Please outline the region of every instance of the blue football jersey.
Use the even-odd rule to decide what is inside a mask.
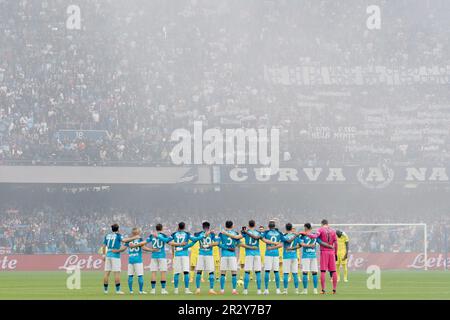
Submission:
[[[221,251],[221,256],[224,257],[236,257],[236,250],[232,251],[226,249],[236,249],[236,248],[240,242],[240,241],[229,237],[222,233],[219,234],[219,239]],[[235,235],[239,235],[236,231],[232,230],[227,230],[227,233]]]
[[[297,259],[298,257],[297,250],[288,250],[288,249],[296,247],[299,243],[299,238],[295,236],[297,235],[290,233],[288,233],[283,236],[283,259]],[[287,242],[293,238],[295,238],[291,242]]]
[[[122,239],[122,235],[118,233],[108,233],[104,238],[103,244],[108,248],[106,256],[112,258],[120,258],[120,252],[112,252],[112,250],[119,250],[121,247]]]
[[[128,248],[129,260],[129,264],[143,263],[142,254],[142,248],[141,246],[132,248],[130,246],[131,243],[136,244],[137,244],[143,241],[142,237],[138,239],[133,240],[130,242],[125,244]]]
[[[260,237],[261,237],[261,233],[260,232],[256,230],[252,230],[248,229],[246,233],[243,234],[245,242],[245,244],[250,246],[257,247],[257,249],[251,249],[245,248],[245,252],[246,256],[260,256],[259,242],[260,240],[252,238],[249,234],[250,233],[255,236]]]
[[[208,246],[212,243],[217,241],[216,237],[214,233],[211,233],[207,236],[205,236],[205,233],[206,232],[202,231],[198,233],[194,236],[198,237],[202,236],[202,238],[198,241],[200,241],[199,246],[199,255],[204,256],[212,256],[213,254],[213,247],[204,248],[204,246]]]
[[[273,242],[281,242],[281,240],[283,236],[281,232],[275,229],[270,229],[272,230],[268,230],[263,233],[263,238],[264,238]],[[265,252],[265,256],[271,256],[275,257],[279,256],[279,250],[266,250]],[[275,245],[273,245],[267,244],[266,248],[267,247],[271,247]]]
[[[190,233],[189,233],[185,231],[175,231],[171,236],[176,243],[181,243],[185,242],[188,243],[191,237]],[[188,247],[176,247],[175,254],[175,256],[188,256],[189,254],[189,252]]]
[[[308,245],[314,245],[314,247],[302,247],[302,258],[317,258],[317,239],[314,239],[306,236],[302,236],[299,242]]]
[[[171,237],[166,235],[162,233],[158,233],[157,238],[152,235],[149,236],[146,241],[147,243],[151,244],[151,247],[159,250],[152,253],[151,257],[154,259],[159,259],[166,258],[165,245],[167,243],[173,240]]]

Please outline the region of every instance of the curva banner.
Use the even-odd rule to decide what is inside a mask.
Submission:
[[[100,255],[77,254],[51,255],[0,255],[0,271],[50,271],[65,270],[77,267],[85,271],[99,271],[103,270],[104,264]],[[348,263],[351,270],[364,270],[371,265],[376,265],[385,270],[403,269],[420,270],[424,269],[425,261],[423,253],[353,253],[349,255]],[[427,261],[427,265],[429,269],[443,269],[450,264],[450,258],[441,253],[429,253]],[[127,270],[127,255],[122,255],[122,270]],[[150,258],[147,254],[144,258],[144,265],[148,267],[150,262]],[[169,256],[169,269],[171,266],[171,260]]]
[[[442,167],[390,167],[382,164],[382,166],[370,167],[343,166],[341,167],[299,167],[295,168],[289,167],[282,167],[274,174],[266,174],[263,168],[249,166],[243,167],[235,167],[225,166],[221,167],[221,181],[226,184],[248,183],[251,184],[293,184],[316,185],[328,185],[351,184],[360,185],[369,189],[383,189],[395,184],[404,185],[431,184],[443,184],[447,185],[450,181],[449,174],[450,168]]]

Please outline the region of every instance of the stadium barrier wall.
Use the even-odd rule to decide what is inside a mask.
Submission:
[[[71,166],[0,166],[0,183],[44,183],[67,184],[176,184],[180,183],[211,184],[211,170],[207,167],[196,166],[188,167],[123,167]]]
[[[0,256],[0,271],[62,271],[78,267],[82,270],[87,271],[102,271],[104,266],[101,256],[96,254],[91,255],[87,254],[47,254],[25,255],[5,254]],[[366,270],[368,266],[377,265],[382,269],[393,270],[403,269],[408,270],[423,270],[425,261],[423,253],[416,252],[414,253],[353,253],[349,255],[348,263],[351,270]],[[441,253],[430,253],[428,256],[428,268],[432,270],[445,269],[445,261],[450,262],[450,258]],[[127,270],[127,255],[122,255],[122,270]],[[149,267],[150,259],[149,255],[144,255],[144,265]],[[169,269],[171,269],[171,256],[168,255]]]

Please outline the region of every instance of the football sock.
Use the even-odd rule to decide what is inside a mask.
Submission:
[[[107,291],[108,289],[108,284],[104,284],[104,291]]]
[[[293,276],[294,286],[297,290],[299,286],[299,280],[298,275],[297,273],[293,273],[292,276]]]
[[[269,283],[270,271],[265,271],[264,280],[265,289],[267,290],[269,285]]]
[[[304,289],[307,289],[308,287],[308,275],[307,273],[303,273],[302,280],[303,285]],[[317,274],[316,277],[317,279]]]
[[[186,290],[188,287],[189,289],[189,272],[185,272],[184,275],[184,282]]]
[[[318,285],[318,277],[317,273],[313,273],[313,284],[315,289],[317,289]]]
[[[237,285],[237,276],[238,275],[234,274],[232,276],[232,285],[233,289],[236,289]]]
[[[225,286],[225,276],[223,273],[220,278],[220,286],[221,290],[224,290]]]
[[[133,275],[129,275],[128,280],[128,285],[130,293],[132,290],[133,292]]]
[[[179,273],[178,273],[174,275],[174,288],[178,288],[179,284]]]
[[[324,292],[326,288],[326,271],[322,271],[320,277],[321,287]]]
[[[257,289],[260,290],[261,288],[261,273],[259,270],[258,272],[254,272],[256,273],[256,277]]]
[[[151,288],[154,289],[156,288],[156,281],[151,281]]]
[[[245,272],[244,277],[244,289],[247,290],[249,285],[250,277],[250,272]]]
[[[166,287],[166,282],[167,281],[163,280],[161,281],[160,281],[162,289],[165,289]]]
[[[116,287],[116,292],[120,291],[121,288],[120,283],[118,283],[114,286]]]
[[[337,274],[336,272],[332,272],[332,280],[333,290],[336,290],[337,286]]]
[[[214,272],[211,272],[209,275],[209,279],[210,289],[212,290],[214,287],[215,277]]]
[[[274,271],[275,277],[276,288],[279,289],[280,287],[280,275],[278,271]]]
[[[283,285],[284,289],[287,289],[288,287],[289,278],[289,274],[288,273],[284,273],[283,276]]]
[[[199,271],[196,275],[195,281],[196,285],[196,288],[199,289],[200,287],[201,281],[201,277],[202,273],[200,272]]]
[[[144,284],[144,280],[142,275],[139,275],[138,277],[139,291],[142,292],[143,290]]]

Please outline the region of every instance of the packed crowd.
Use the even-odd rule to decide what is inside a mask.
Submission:
[[[395,219],[392,214],[373,219],[364,212],[349,214],[327,215],[321,212],[301,212],[292,209],[282,208],[276,214],[272,210],[253,212],[249,210],[222,210],[218,212],[204,212],[197,210],[184,210],[176,212],[161,208],[153,209],[148,212],[132,212],[123,209],[111,208],[101,210],[95,209],[89,212],[73,209],[63,212],[50,207],[33,209],[30,213],[11,207],[0,212],[0,246],[4,252],[25,254],[60,253],[97,253],[105,234],[109,232],[111,223],[118,223],[121,227],[121,233],[130,234],[132,228],[136,226],[142,228],[144,235],[153,232],[156,223],[164,224],[164,232],[169,234],[176,231],[177,222],[185,221],[188,231],[195,232],[200,231],[202,221],[208,220],[216,231],[223,230],[225,218],[233,220],[238,229],[247,224],[249,219],[256,219],[257,223],[267,228],[268,220],[275,220],[279,229],[284,231],[284,224],[288,222],[302,226],[305,222],[319,223],[322,218],[326,218],[333,223],[397,223],[406,221],[399,218]],[[424,247],[423,234],[423,227],[405,226],[378,227],[372,226],[360,227],[345,226],[337,228],[348,234],[351,239],[351,252],[422,252]],[[429,251],[443,253],[449,248],[450,218],[446,215],[427,219]],[[423,222],[423,219],[409,219],[407,223]]]
[[[327,162],[352,163],[390,161],[446,162],[450,155],[449,31],[447,25],[450,2],[446,0],[421,1],[417,0],[379,1],[382,15],[382,30],[368,30],[366,8],[373,1],[259,1],[162,0],[146,1],[80,0],[81,30],[67,30],[67,8],[73,1],[0,0],[0,162],[5,163],[28,163],[43,164],[76,163],[101,165],[131,163],[138,165],[170,163],[171,133],[175,128],[190,128],[194,120],[201,120],[206,127],[233,128],[276,127],[282,129],[281,150],[290,154],[287,158],[302,165]],[[399,72],[398,82],[390,83],[388,75]]]

